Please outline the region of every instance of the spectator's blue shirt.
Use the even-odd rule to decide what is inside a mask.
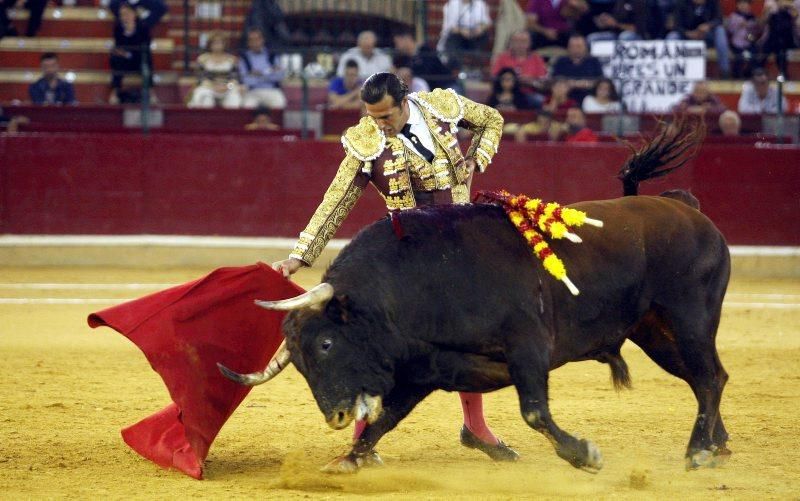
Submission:
[[[330,81],[328,89],[329,93],[334,93],[338,95],[344,95],[351,91],[346,88],[343,77],[335,77]],[[358,86],[362,85],[360,80],[359,80]]]
[[[587,56],[578,63],[574,63],[568,56],[562,56],[553,64],[552,73],[552,77],[562,77],[574,79],[594,79],[601,78],[603,74],[602,66],[599,60],[593,56]]]
[[[62,79],[58,79],[55,87],[51,88],[47,80],[43,77],[38,80],[29,86],[29,93],[31,101],[35,104],[59,104],[66,105],[76,103],[75,99],[74,88],[72,84]]]
[[[248,50],[241,53],[239,64],[239,71],[241,76],[241,80],[248,89],[257,89],[276,88],[283,79],[285,75],[285,71],[271,63],[269,53],[266,48],[259,52],[255,52]]]

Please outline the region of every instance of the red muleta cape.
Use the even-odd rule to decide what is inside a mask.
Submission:
[[[121,431],[124,441],[139,454],[165,468],[175,468],[194,478],[202,479],[203,465],[211,444],[226,421],[251,389],[222,377],[215,364],[220,362],[243,373],[262,371],[284,338],[279,328],[285,312],[267,311],[253,304],[254,299],[276,300],[295,296],[305,291],[261,262],[250,266],[221,268],[200,279],[162,291],[91,314],[88,318],[90,327],[107,326],[120,332],[140,348],[153,368],[162,378],[173,402],[162,410]]]

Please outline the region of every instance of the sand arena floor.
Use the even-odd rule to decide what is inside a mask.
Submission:
[[[118,431],[169,403],[166,391],[137,348],[111,329],[89,330],[85,321],[87,314],[118,301],[199,277],[210,269],[160,270],[0,268],[0,498],[277,498],[334,498],[370,495],[396,499],[519,498],[800,499],[800,442],[798,435],[800,396],[800,281],[735,281],[731,285],[718,338],[721,358],[731,377],[721,404],[734,455],[723,468],[685,472],[683,457],[697,405],[687,385],[663,372],[630,342],[623,351],[633,377],[634,390],[617,393],[611,387],[608,367],[595,362],[573,363],[551,373],[551,410],[563,429],[594,440],[604,452],[605,468],[595,476],[574,469],[555,455],[547,440],[527,427],[519,416],[515,392],[508,389],[486,396],[487,417],[496,432],[523,455],[519,464],[494,464],[482,455],[459,446],[460,408],[457,396],[440,392],[431,396],[378,445],[387,466],[346,477],[318,474],[318,467],[347,449],[350,431],[334,432],[325,424],[303,380],[292,367],[270,384],[255,389],[232,417],[210,451],[204,482],[158,468],[126,448]],[[307,271],[297,279],[308,287],[318,280],[317,272]]]

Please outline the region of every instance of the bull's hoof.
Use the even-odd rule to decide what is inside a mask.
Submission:
[[[465,426],[461,428],[460,438],[461,444],[472,449],[477,449],[486,454],[492,459],[496,461],[517,461],[519,458],[519,454],[499,439],[498,444],[488,444],[482,441]]]
[[[322,468],[321,471],[325,473],[338,474],[353,474],[363,467],[383,466],[383,462],[377,451],[371,451],[364,455],[358,455],[351,453],[336,458]]]
[[[698,450],[687,454],[686,461],[686,471],[701,468],[714,468],[722,466],[732,454],[730,450],[725,447],[718,448],[712,445],[711,450]]]
[[[593,442],[583,439],[575,440],[575,448],[565,447],[558,450],[558,455],[567,461],[573,466],[589,473],[597,473],[603,468],[603,458],[600,449]]]

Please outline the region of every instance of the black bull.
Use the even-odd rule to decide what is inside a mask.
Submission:
[[[333,288],[321,303],[288,313],[284,326],[291,360],[305,377],[320,408],[331,426],[343,428],[356,416],[370,422],[345,459],[356,464],[423,399],[434,390],[488,392],[514,384],[517,391],[523,420],[550,440],[558,455],[576,467],[597,471],[603,464],[598,448],[589,441],[576,438],[558,427],[548,408],[548,372],[571,361],[596,360],[610,364],[614,385],[629,386],[628,368],[619,351],[629,338],[663,369],[689,383],[699,407],[686,454],[688,467],[712,465],[728,457],[727,434],[718,410],[727,375],[718,358],[715,339],[730,269],[730,258],[723,236],[701,212],[672,197],[635,196],[570,205],[605,223],[603,228],[584,226],[578,231],[584,242],[551,241],[551,247],[564,262],[570,278],[581,289],[578,297],[548,274],[500,207],[486,204],[428,207],[401,213],[398,227],[385,219],[362,230],[330,266],[322,280]],[[234,379],[247,383],[246,377],[227,372]]]

